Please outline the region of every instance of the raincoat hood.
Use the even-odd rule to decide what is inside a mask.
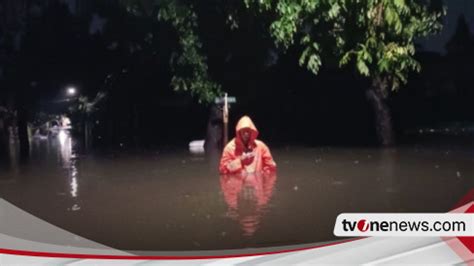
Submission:
[[[247,116],[243,116],[238,122],[236,126],[236,134],[235,138],[237,147],[239,148],[243,148],[243,142],[240,135],[240,131],[245,128],[247,128],[251,129],[251,133],[249,143],[250,146],[254,147],[255,145],[255,141],[257,138],[259,133],[257,129],[251,119]]]

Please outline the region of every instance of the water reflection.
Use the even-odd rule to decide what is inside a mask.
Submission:
[[[62,131],[61,132],[58,136],[58,142],[59,146],[58,148],[60,156],[58,158],[63,168],[67,169],[71,167],[72,161],[71,163],[72,151],[72,138]]]
[[[378,167],[376,168],[377,178],[379,182],[379,188],[382,194],[381,196],[384,200],[383,204],[385,205],[384,208],[391,209],[397,209],[397,200],[398,194],[400,190],[399,185],[397,181],[396,172],[397,159],[398,153],[396,149],[384,149],[380,151],[380,161]]]
[[[56,157],[57,164],[63,169],[63,175],[66,179],[68,194],[70,194],[71,198],[77,198],[78,196],[79,185],[78,180],[77,156],[73,148],[73,139],[68,131],[62,129],[57,135],[46,139],[35,138],[34,140],[31,153],[33,158],[41,161],[46,160],[52,156]],[[75,210],[81,209],[76,201],[75,201],[70,209]]]
[[[442,149],[438,147],[418,148],[410,146],[393,149],[331,148],[273,148],[272,152],[279,165],[278,176],[218,176],[216,163],[219,159],[219,153],[190,156],[186,147],[179,151],[159,150],[136,153],[97,152],[76,156],[76,138],[67,136],[62,141],[57,137],[40,140],[32,144],[32,156],[27,163],[20,163],[17,175],[9,167],[0,170],[0,197],[36,216],[62,228],[106,245],[123,250],[157,250],[228,249],[328,241],[335,239],[333,233],[334,221],[341,212],[447,212],[474,184],[474,160],[471,147]]]
[[[238,221],[243,231],[243,236],[250,236],[254,235],[258,228],[261,220],[268,208],[268,203],[272,195],[276,180],[276,176],[275,172],[270,174],[259,174],[237,175],[224,175],[220,177],[220,182],[225,201],[228,206],[228,216],[237,221]]]
[[[58,133],[58,140],[60,155],[59,159],[62,166],[66,171],[69,185],[70,185],[70,193],[71,197],[76,198],[78,195],[78,184],[77,180],[78,176],[78,170],[76,164],[76,156],[73,151],[72,144],[72,139],[70,135],[65,131],[63,130]],[[78,209],[77,203],[75,203],[72,209]]]
[[[74,169],[72,169],[71,176],[71,184],[70,182],[71,190],[71,196],[75,198],[76,197],[77,197],[78,188],[77,177],[77,170],[74,166]]]
[[[19,145],[18,140],[10,136],[7,140],[8,144],[8,151],[7,160],[9,163],[9,168],[12,173],[17,174],[19,173],[19,162],[20,156]]]

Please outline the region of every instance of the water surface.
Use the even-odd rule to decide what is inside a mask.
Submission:
[[[273,147],[272,152],[278,165],[277,176],[219,176],[216,170],[218,158],[191,154],[185,149],[138,152],[117,152],[80,154],[75,151],[74,141],[69,137],[59,139],[37,140],[32,143],[30,160],[23,164],[11,159],[0,168],[0,197],[38,217],[76,234],[115,248],[130,250],[198,250],[272,246],[326,241],[336,239],[332,233],[336,216],[342,212],[447,212],[474,184],[474,154],[470,148],[445,145],[412,145],[391,149],[313,147]]]

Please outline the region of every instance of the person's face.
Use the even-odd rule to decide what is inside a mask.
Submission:
[[[242,141],[247,144],[249,142],[251,134],[251,129],[249,128],[245,128],[241,130],[240,129],[240,133]]]

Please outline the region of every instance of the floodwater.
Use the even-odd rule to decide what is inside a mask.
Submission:
[[[449,145],[407,145],[395,149],[343,148],[320,147],[314,148],[292,147],[273,147],[272,152],[278,165],[277,175],[231,176],[219,176],[216,170],[218,158],[190,154],[185,147],[181,150],[161,150],[142,152],[126,152],[78,154],[73,141],[68,135],[57,139],[36,140],[32,143],[30,160],[24,164],[11,160],[0,169],[0,197],[36,216],[64,229],[84,237],[115,248],[127,250],[202,250],[273,246],[327,241],[337,239],[332,233],[336,216],[342,212],[447,212],[474,184],[474,150],[461,145],[456,148]]]

